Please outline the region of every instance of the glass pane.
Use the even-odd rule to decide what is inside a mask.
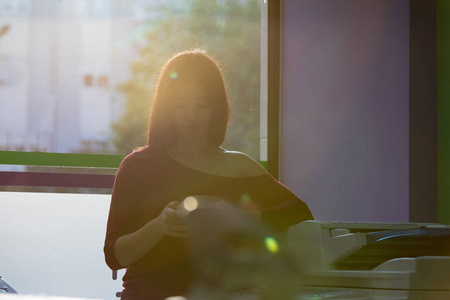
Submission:
[[[43,151],[49,152],[125,154],[146,143],[145,135],[148,111],[157,74],[166,60],[178,52],[195,48],[203,49],[220,61],[224,70],[233,112],[232,120],[224,147],[229,149],[243,151],[260,161],[261,1],[255,0],[174,0],[170,1],[142,0],[69,0],[25,1],[3,0],[0,12],[0,150]]]

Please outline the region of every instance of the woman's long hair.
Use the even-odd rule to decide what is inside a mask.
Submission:
[[[174,107],[175,92],[178,85],[186,82],[200,84],[205,90],[208,97],[209,104],[213,112],[212,123],[210,127],[208,136],[210,144],[220,146],[224,141],[230,117],[230,110],[227,93],[222,73],[218,64],[213,58],[201,51],[196,50],[181,52],[175,56],[166,63],[161,72],[157,84],[150,112],[147,136],[147,146],[152,146],[164,151],[166,150],[174,143],[175,135],[171,111]]]

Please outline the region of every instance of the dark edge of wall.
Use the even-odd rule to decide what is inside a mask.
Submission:
[[[268,6],[268,78],[267,76],[268,84],[267,92],[268,94],[268,171],[274,178],[279,179],[279,164],[280,112],[280,47],[281,25],[281,0],[271,0],[267,2]]]
[[[450,225],[450,159],[449,155],[450,151],[450,101],[448,101],[450,94],[450,87],[449,83],[450,75],[450,1],[446,0],[437,0],[437,14],[438,58],[438,110],[438,223]]]
[[[436,0],[410,0],[410,77],[409,144],[409,222],[437,222],[438,200],[438,138],[437,115],[437,36],[436,13]]]

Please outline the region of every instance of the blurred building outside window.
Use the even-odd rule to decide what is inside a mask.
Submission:
[[[258,160],[265,160],[266,134],[266,111],[260,104],[266,105],[267,100],[264,94],[264,55],[261,51],[264,5],[259,0],[164,0],[52,0],[42,1],[20,0],[1,0],[0,5],[0,150],[41,151],[47,152],[124,154],[145,143],[146,118],[156,78],[164,62],[178,51],[196,48],[204,49],[222,63],[229,91],[233,113],[232,121],[224,147],[244,151]]]

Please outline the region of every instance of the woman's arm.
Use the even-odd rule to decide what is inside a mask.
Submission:
[[[159,215],[143,225],[142,219],[149,196],[149,191],[148,182],[152,182],[151,174],[147,172],[148,168],[139,158],[136,158],[135,154],[130,154],[122,162],[116,175],[112,194],[107,226],[104,248],[105,260],[107,264],[112,270],[116,270],[124,268],[134,263],[140,259],[158,243],[165,234],[176,237],[180,237],[184,235],[185,228],[179,219],[176,210],[176,202],[170,203],[163,209]]]
[[[117,260],[122,266],[126,267],[138,261],[160,241],[164,235],[157,218],[152,220],[137,231],[119,237],[115,243],[114,248],[114,253]]]
[[[184,223],[180,212],[176,210],[179,201],[175,201],[169,203],[164,209],[158,217],[152,220],[136,231],[132,233],[124,235],[118,238],[115,244],[114,249],[115,256],[118,262],[123,266],[128,266],[138,261],[146,255],[163,237],[165,235],[176,237],[186,237],[186,227]]]

